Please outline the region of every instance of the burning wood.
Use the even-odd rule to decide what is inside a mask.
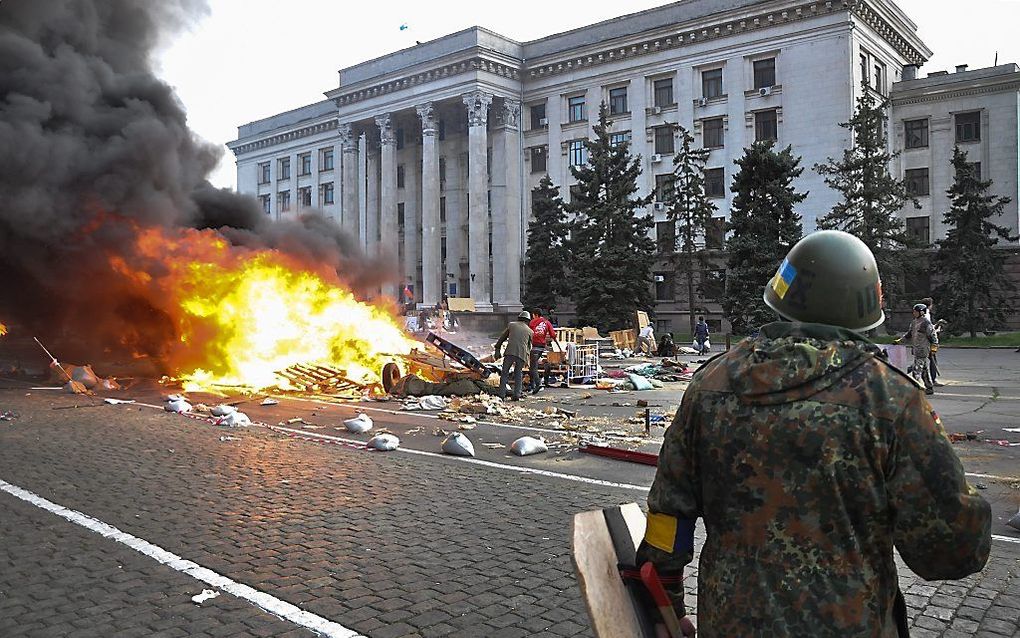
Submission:
[[[0,336],[5,336],[8,332],[8,330],[5,324],[1,323],[0,324]]]
[[[304,392],[326,393],[333,394],[345,393],[349,394],[354,393],[360,394],[368,385],[349,380],[345,371],[326,366],[297,364],[274,373],[285,380],[289,388]]]

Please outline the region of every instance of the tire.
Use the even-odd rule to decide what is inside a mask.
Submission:
[[[381,375],[383,388],[388,394],[402,375],[399,366],[394,362],[384,364]]]

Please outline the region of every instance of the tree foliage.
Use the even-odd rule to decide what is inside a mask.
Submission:
[[[776,153],[773,142],[754,142],[735,163],[740,168],[734,176],[731,189],[734,194],[727,230],[731,232],[728,239],[727,282],[722,303],[725,317],[731,322],[734,334],[745,335],[764,324],[774,320],[774,313],[763,303],[763,290],[788,252],[803,235],[800,215],[794,209],[807,197],[807,193],[797,193],[792,182],[803,173],[799,157],[794,156],[790,147]]]
[[[583,142],[589,158],[584,165],[569,167],[576,181],[567,210],[573,215],[569,245],[572,267],[572,292],[580,325],[593,325],[604,331],[631,327],[634,310],[651,310],[650,272],[655,258],[655,245],[649,234],[655,220],[641,210],[651,201],[652,196],[636,197],[638,177],[641,173],[640,158],[630,156],[628,143],[611,144],[607,106],[602,102],[598,122],[594,127],[594,138]]]
[[[679,124],[676,128],[680,145],[673,159],[673,176],[665,199],[668,211],[668,219],[675,223],[675,252],[673,259],[675,272],[683,274],[686,282],[690,329],[693,334],[695,325],[695,274],[702,269],[701,253],[704,249],[703,239],[716,207],[706,195],[704,170],[710,150],[703,148],[693,148],[694,136]],[[699,247],[699,237],[703,241]]]
[[[525,307],[548,309],[555,307],[558,296],[570,293],[567,281],[567,250],[564,243],[568,233],[565,208],[558,189],[547,174],[532,191],[532,202],[533,218],[528,225],[528,246],[526,255],[525,292],[523,300]]]
[[[999,217],[1011,199],[988,194],[992,180],[982,181],[972,165],[967,162],[967,154],[956,147],[952,160],[955,176],[953,186],[947,191],[951,202],[949,210],[944,213],[943,222],[948,228],[946,238],[937,242],[938,249],[934,259],[935,270],[942,280],[934,291],[937,313],[949,321],[949,329],[953,332],[969,331],[971,338],[978,332],[1002,327],[1012,310],[1011,295],[1014,288],[1003,267],[1007,256],[1006,252],[996,248],[997,240],[1016,241],[1008,229],[991,221]]]
[[[908,193],[903,181],[895,179],[889,172],[890,161],[898,155],[889,152],[887,140],[887,126],[889,102],[887,98],[877,99],[865,84],[851,119],[839,125],[850,131],[853,137],[853,146],[844,151],[841,160],[830,159],[824,164],[816,164],[814,168],[829,186],[842,194],[842,200],[817,222],[817,228],[842,230],[858,237],[868,246],[876,257],[886,299],[891,303],[903,286],[907,270],[911,267],[910,256],[904,249],[915,247],[897,213],[909,202],[920,206]]]

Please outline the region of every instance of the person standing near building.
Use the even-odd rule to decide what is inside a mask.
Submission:
[[[709,327],[702,316],[699,316],[695,326],[694,339],[699,355],[703,355],[707,350],[705,346],[709,338]]]
[[[505,399],[507,384],[512,368],[514,384],[512,399],[519,402],[522,392],[522,384],[523,368],[529,356],[531,350],[533,333],[529,325],[531,318],[530,312],[522,311],[515,321],[510,322],[495,344],[495,358],[500,360],[503,343],[508,345],[503,359],[499,391],[499,396]]]
[[[739,636],[907,636],[906,606],[898,585],[894,548],[913,571],[927,580],[959,579],[984,568],[991,546],[991,506],[970,486],[939,419],[915,383],[884,360],[878,347],[862,335],[884,322],[879,274],[872,252],[857,237],[838,231],[819,231],[804,238],[793,247],[764,291],[765,303],[787,321],[774,322],[696,371],[672,426],[667,429],[649,495],[646,534],[638,552],[638,566],[650,560],[659,571],[680,617],[685,613],[683,568],[693,560],[695,519],[702,517],[707,534],[698,565],[698,633],[704,638]],[[689,618],[685,635],[694,635]]]
[[[931,348],[929,359],[929,372],[930,378],[934,387],[941,387],[946,385],[936,380],[940,372],[938,366],[937,358],[938,344],[936,343]],[[932,297],[928,297],[922,300],[926,307],[925,316],[932,325],[937,338],[940,338],[940,334],[942,327],[942,322],[933,320],[932,311],[934,303]]]
[[[530,322],[530,327],[533,333],[529,364],[530,382],[530,391],[534,394],[539,392],[541,386],[538,365],[539,361],[545,353],[550,341],[560,347],[557,340],[554,325],[543,314],[543,309],[535,308],[533,317]]]
[[[910,340],[913,356],[913,362],[911,368],[911,375],[926,388],[925,393],[929,395],[934,394],[934,387],[928,371],[928,363],[932,347],[938,345],[938,339],[933,326],[925,315],[926,306],[920,302],[913,307],[913,319],[906,333],[893,342],[898,343],[906,338]]]
[[[647,352],[647,356],[654,356],[656,349],[656,345],[654,331],[650,323],[640,329],[638,336],[638,352],[639,354]]]

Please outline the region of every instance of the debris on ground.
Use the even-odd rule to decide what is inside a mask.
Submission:
[[[228,435],[223,435],[219,437],[219,441],[222,442],[237,441],[241,438]]]
[[[430,382],[413,375],[407,375],[397,380],[391,389],[390,394],[396,397],[423,397],[431,395],[448,396],[468,396],[483,393],[495,393],[497,388],[482,380],[475,378],[455,378],[442,382]]]
[[[169,412],[178,413],[187,413],[192,411],[193,407],[189,402],[179,395],[172,395],[165,401],[164,409]]]
[[[1020,510],[1019,512],[1011,518],[1006,524],[1011,527],[1015,529],[1020,530]]]
[[[216,421],[215,424],[219,426],[232,427],[248,427],[252,425],[250,418],[245,413],[237,411],[235,410],[219,417]]]
[[[208,589],[204,589],[200,594],[196,595],[191,598],[192,602],[200,605],[208,600],[212,599],[219,596],[219,592],[212,590]]]
[[[11,411],[0,411],[0,421],[12,421],[18,418],[20,416],[16,413]]]
[[[361,412],[358,416],[353,418],[344,420],[344,424],[348,431],[355,433],[363,433],[372,429],[373,425],[372,419],[367,415]]]
[[[424,410],[428,411],[443,410],[449,405],[450,401],[444,397],[436,395],[427,395],[422,397],[412,398],[405,400],[401,408],[403,410],[413,411]]]
[[[107,404],[114,405],[131,404],[135,403],[135,400],[128,400],[112,398],[104,398],[104,402]]]
[[[454,432],[448,436],[442,443],[442,451],[445,453],[458,456],[475,456],[474,446],[467,437],[459,432]]]
[[[68,393],[73,394],[92,394],[88,388],[80,382],[74,380],[70,380],[61,388]]]
[[[548,447],[544,440],[545,439],[528,436],[523,436],[514,441],[510,447],[510,451],[517,456],[524,456],[548,452]]]
[[[237,412],[237,408],[231,405],[221,404],[211,408],[210,413],[214,416],[219,417],[223,417],[233,413]]]
[[[269,397],[265,397],[260,404],[262,406],[271,406],[278,405],[279,401]]]
[[[366,444],[368,448],[375,449],[381,451],[392,451],[397,449],[400,443],[399,438],[392,434],[388,433],[381,433],[372,437]]]

